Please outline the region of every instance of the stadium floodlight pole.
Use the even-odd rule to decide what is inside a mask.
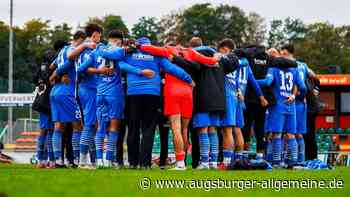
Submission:
[[[8,93],[13,93],[13,0],[10,0],[10,18],[9,37],[9,61],[8,80]],[[8,109],[8,133],[9,139],[8,137],[9,143],[12,143],[13,139],[13,108],[10,106]]]

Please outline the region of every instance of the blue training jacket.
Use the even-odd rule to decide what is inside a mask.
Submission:
[[[151,79],[139,74],[133,73],[127,73],[127,95],[142,95],[142,94],[159,96],[161,93],[161,79],[160,75],[161,69],[169,73],[188,83],[192,83],[192,78],[182,69],[173,64],[165,58],[157,57],[151,55],[140,51],[137,51],[132,54],[127,56],[124,61],[120,61],[119,65],[127,64],[131,66],[135,67],[141,70],[146,69],[150,69],[155,72],[155,76]],[[150,44],[150,40],[146,38],[141,38],[136,41],[140,44]],[[101,55],[108,59],[114,59],[108,51],[103,51]]]

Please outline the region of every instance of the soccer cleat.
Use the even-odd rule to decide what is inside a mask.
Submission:
[[[217,162],[210,162],[209,165],[210,169],[218,169],[218,167]]]
[[[114,162],[112,164],[112,168],[117,169],[115,170],[120,170],[122,167],[123,166],[118,164],[120,163]]]
[[[60,164],[56,163],[54,168],[66,168],[68,167],[64,164]]]
[[[113,166],[113,162],[108,160],[106,162],[106,166],[104,167],[108,168],[112,168]]]
[[[202,163],[195,169],[198,170],[209,170],[210,168],[209,169],[209,164],[207,163]]]
[[[134,170],[136,170],[138,168],[137,165],[131,165],[130,164],[129,169]]]
[[[85,164],[81,164],[77,167],[80,169],[92,170],[96,169],[94,166]]]
[[[44,163],[40,162],[39,165],[38,163],[36,167],[40,169],[46,168],[48,166]]]
[[[96,167],[97,169],[101,169],[104,168],[104,164],[102,159],[97,159],[97,163]]]
[[[51,169],[55,168],[55,162],[50,161],[46,167],[46,168]]]
[[[186,167],[184,166],[175,166],[175,167],[168,170],[175,171],[185,171],[186,169]]]

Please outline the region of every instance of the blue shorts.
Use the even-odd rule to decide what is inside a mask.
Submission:
[[[40,113],[39,116],[40,122],[39,120],[40,125],[40,129],[53,129],[54,126],[50,116],[44,113]]]
[[[120,120],[124,118],[124,113],[125,103],[124,96],[116,96],[104,95],[101,95],[97,96],[97,117],[99,122],[103,121],[101,120],[108,121],[112,119],[116,119]]]
[[[222,127],[235,126],[236,124],[237,105],[237,98],[235,95],[227,94],[226,97],[226,111],[224,115],[222,116],[221,121],[221,125]]]
[[[237,101],[237,97],[234,95],[227,95],[226,98],[226,112],[224,116],[223,116],[221,120],[221,124],[220,124],[222,127],[233,126],[241,128],[244,126],[244,114],[243,116],[244,107],[241,102],[239,102]]]
[[[301,102],[296,102],[296,133],[299,134],[305,134],[307,131],[307,105],[305,103]]]
[[[266,128],[271,132],[273,132],[280,133],[285,132],[293,134],[297,133],[296,132],[296,114],[294,113],[284,113],[277,111],[271,110],[268,116],[267,123],[268,123]]]
[[[80,104],[82,108],[83,113],[84,125],[89,126],[96,125],[97,121],[97,117],[96,114],[97,110],[96,103],[96,91],[95,89],[85,88],[81,87],[80,89],[79,87],[79,96]]]
[[[50,99],[52,114],[52,121],[55,122],[63,122],[61,123],[70,122],[75,122],[80,120],[81,118],[81,113],[78,105],[76,100],[74,96],[68,95],[52,95],[51,97],[50,95]]]
[[[219,126],[220,124],[220,115],[217,113],[205,112],[203,113],[196,113],[193,117],[193,127],[196,128],[203,128],[211,126]]]

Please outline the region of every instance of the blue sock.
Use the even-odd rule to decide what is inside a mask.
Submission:
[[[300,138],[295,138],[297,139],[298,147],[298,163],[303,163],[305,160],[305,145],[304,138],[302,137]]]
[[[98,130],[95,137],[96,154],[96,158],[99,159],[103,159],[103,150],[104,140],[106,133],[106,131],[104,125],[101,125]]]
[[[208,134],[210,145],[210,161],[213,162],[217,162],[218,160],[219,147],[218,136],[216,132],[212,133],[214,132],[209,132]]]
[[[231,158],[233,153],[232,149],[224,149],[223,152],[224,161],[224,165],[227,166],[231,163]]]
[[[273,156],[272,151],[272,141],[270,140],[269,139],[266,143],[266,149],[265,160],[271,163],[272,161],[272,154]]]
[[[73,131],[72,138],[72,139],[73,155],[75,160],[78,160],[79,159],[80,151],[80,143],[81,133],[82,135],[81,131]]]
[[[53,137],[53,132],[51,131],[49,131],[47,135],[47,149],[49,161],[53,161],[55,160],[53,148],[53,141],[52,143]]]
[[[236,157],[236,153],[237,152],[233,151],[231,157],[231,163],[235,161]]]
[[[108,137],[108,139],[106,151],[107,151],[106,154],[106,160],[110,161],[114,161],[115,160],[116,148],[116,144],[118,137],[118,132],[109,132]]]
[[[55,128],[52,139],[53,143],[53,148],[55,160],[60,160],[62,155],[62,132],[60,130],[56,129]]]
[[[243,160],[244,156],[242,151],[237,151],[235,155],[235,159],[238,160]]]
[[[273,138],[272,141],[272,164],[275,164],[280,165],[281,163],[282,146],[282,141],[280,137],[276,138]]]
[[[298,146],[297,142],[295,138],[290,138],[292,139],[288,139],[287,148],[287,157],[286,161],[288,165],[295,165],[297,163],[298,159]]]
[[[92,139],[89,146],[89,151],[90,159],[91,163],[96,163],[96,148],[94,140]]]
[[[40,134],[37,139],[37,157],[39,161],[42,161],[47,159],[44,157],[45,147],[46,135],[42,134]]]
[[[201,162],[204,163],[208,163],[209,161],[209,140],[208,133],[200,133],[199,136],[199,140],[200,152]]]
[[[88,154],[89,147],[89,143],[91,139],[92,135],[91,136],[90,131],[92,128],[88,126],[84,126],[81,136],[80,141],[80,153],[85,155]]]

